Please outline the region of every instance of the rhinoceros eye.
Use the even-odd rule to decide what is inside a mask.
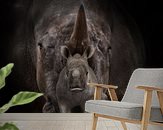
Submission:
[[[43,47],[42,43],[38,43],[39,48],[42,49]]]
[[[111,52],[112,49],[110,45],[108,48],[109,55],[112,56],[112,50]]]
[[[108,48],[108,50],[111,50],[112,49],[110,45]]]

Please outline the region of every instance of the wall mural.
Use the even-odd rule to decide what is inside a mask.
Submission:
[[[6,101],[8,98],[4,93],[11,95],[16,92],[22,90],[38,91],[44,93],[44,98],[40,99],[30,105],[12,109],[11,112],[84,112],[84,106],[86,101],[93,98],[94,89],[87,86],[87,82],[94,82],[106,84],[113,84],[119,86],[117,93],[120,100],[123,97],[129,78],[134,69],[139,67],[143,67],[145,59],[144,44],[139,31],[135,23],[130,16],[117,7],[115,3],[111,0],[105,4],[105,1],[102,2],[97,0],[83,0],[82,2],[79,0],[48,0],[46,1],[34,0],[31,2],[20,2],[15,8],[16,17],[17,21],[10,41],[4,46],[5,62],[12,62],[16,65],[11,76],[7,81],[7,88],[1,92],[1,97],[5,97]],[[103,99],[107,99],[107,92],[103,91],[102,94]]]

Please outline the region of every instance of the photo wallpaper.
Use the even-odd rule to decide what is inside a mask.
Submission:
[[[5,87],[0,92],[0,104],[1,106],[10,100],[12,96],[20,91],[26,91],[39,92],[44,94],[44,96],[40,97],[31,103],[30,104],[11,108],[8,112],[44,112],[46,113],[85,112],[84,107],[87,100],[93,99],[94,93],[94,87],[88,87],[87,83],[91,82],[105,84],[110,84],[120,86],[117,90],[118,99],[121,100],[125,92],[128,81],[132,72],[137,68],[150,67],[161,68],[163,64],[162,60],[163,52],[163,48],[161,36],[162,27],[161,20],[163,21],[160,14],[159,2],[156,2],[157,10],[151,10],[147,3],[125,0],[121,1],[117,0],[27,0],[9,0],[1,2],[1,16],[0,20],[1,24],[0,51],[0,66],[1,68],[9,63],[15,63],[11,73],[7,78]],[[102,99],[109,99],[107,91],[105,89],[102,93]]]

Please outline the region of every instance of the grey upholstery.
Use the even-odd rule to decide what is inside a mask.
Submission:
[[[144,98],[144,91],[134,88],[137,86],[144,86],[142,85],[149,86],[153,86],[163,88],[163,69],[157,68],[159,69],[136,69],[133,73],[129,81],[126,92],[122,100],[122,101],[126,102],[137,103],[143,104]],[[158,99],[156,93],[153,94],[152,106],[159,106]]]
[[[85,109],[88,112],[98,113],[99,114],[112,116],[117,117],[133,120],[141,120],[142,116],[143,105],[141,104],[133,103],[121,102],[115,101],[97,100],[90,100],[86,102]],[[151,112],[151,116],[150,120],[152,121],[159,122],[163,122],[163,116],[161,115],[161,111],[159,107],[153,107]]]
[[[112,101],[98,100],[90,100],[86,102],[85,109],[87,112],[91,112],[100,114],[129,119],[136,120],[141,120],[142,116],[143,105],[144,97],[144,92],[145,91],[134,88],[137,86],[154,86],[158,87],[163,88],[163,69],[136,69],[133,73],[130,79],[124,96],[121,102]],[[158,101],[158,99],[156,94],[157,93],[153,94],[152,105],[151,117],[150,120],[153,121],[159,122],[163,122],[163,116],[161,113],[160,107]]]

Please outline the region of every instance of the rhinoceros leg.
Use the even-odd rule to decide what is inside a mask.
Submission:
[[[46,102],[43,108],[43,112],[46,113],[58,113],[59,112],[59,108],[57,100],[55,95],[50,95],[52,96],[48,95],[46,98]]]
[[[101,99],[104,100],[108,100],[108,95],[107,97],[106,93],[103,92],[101,96]]]
[[[59,104],[59,108],[61,113],[71,113],[71,109],[68,105],[60,103]]]
[[[42,113],[55,113],[56,111],[55,106],[50,102],[46,102],[44,106],[42,111],[44,112]]]
[[[80,109],[81,107],[81,111],[82,113],[86,112],[85,109],[85,105],[86,101],[90,100],[94,100],[92,99],[93,98],[89,99],[85,101],[84,100],[82,104],[81,102]]]

